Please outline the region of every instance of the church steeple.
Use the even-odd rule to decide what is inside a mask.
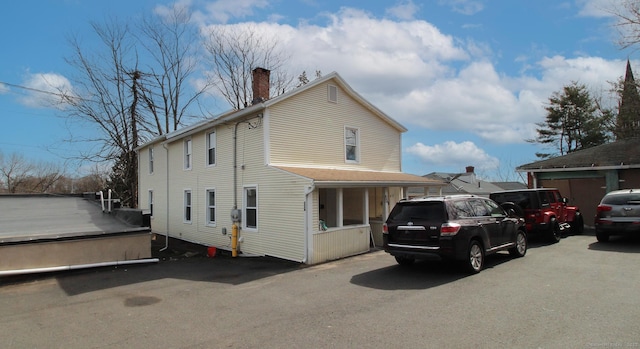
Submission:
[[[623,88],[618,114],[616,121],[616,139],[625,139],[640,136],[640,97],[629,60],[627,60],[627,64]]]

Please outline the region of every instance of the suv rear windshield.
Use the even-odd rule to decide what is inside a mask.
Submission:
[[[445,220],[445,211],[443,202],[437,201],[430,202],[418,201],[416,202],[412,202],[398,203],[390,213],[389,220],[394,221],[411,221],[416,220],[437,221],[441,221]]]
[[[490,195],[493,200],[501,204],[507,202],[511,202],[515,204],[524,209],[530,209],[534,208],[539,207],[537,200],[537,195],[533,192],[508,192],[506,193],[493,193]]]
[[[640,205],[640,193],[629,193],[627,194],[621,194],[605,196],[602,201],[602,204],[615,205],[626,205],[624,204],[633,205]]]

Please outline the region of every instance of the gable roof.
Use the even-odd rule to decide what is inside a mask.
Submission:
[[[474,173],[447,173],[436,172],[425,175],[424,177],[436,180],[441,180],[447,184],[442,190],[442,194],[459,194],[463,193],[480,195],[484,196],[488,196],[491,192],[503,190],[502,188],[491,182],[479,179],[478,179]]]
[[[592,170],[615,169],[640,168],[640,136],[635,138],[627,139],[601,145],[573,152],[566,155],[522,165],[515,169],[519,172],[550,172],[584,170],[587,169]]]
[[[272,166],[274,168],[313,180],[315,185],[321,187],[336,187],[345,185],[354,186],[414,186],[418,187],[433,186],[443,186],[447,184],[442,181],[404,173],[400,172],[392,172],[372,171],[337,169],[302,167]]]
[[[262,110],[281,102],[307,90],[332,80],[338,85],[352,98],[360,103],[372,113],[386,122],[400,132],[406,132],[407,130],[404,126],[366,100],[359,94],[335,71],[329,74],[316,79],[309,83],[297,88],[295,88],[283,94],[239,110],[229,110],[214,117],[205,119],[191,125],[155,138],[135,149],[138,150],[151,144],[166,141],[170,142],[181,139],[188,136],[218,125],[239,120],[247,116],[258,114]]]

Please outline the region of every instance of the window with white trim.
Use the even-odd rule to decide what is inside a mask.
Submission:
[[[206,192],[206,224],[209,225],[215,225],[216,223],[216,206],[215,193],[215,189],[207,189]]]
[[[187,170],[192,168],[192,139],[188,139],[184,141],[184,169],[188,169]]]
[[[207,165],[210,166],[215,165],[216,157],[216,136],[215,131],[212,131],[207,134]]]
[[[149,174],[153,174],[154,170],[154,149],[152,145],[150,148],[149,146]]]
[[[192,217],[192,194],[191,190],[184,190],[184,215],[183,219],[185,223],[191,223]]]
[[[150,216],[153,217],[153,190],[149,190],[148,192],[149,208],[150,212]]]
[[[257,187],[244,187],[244,212],[243,227],[246,229],[257,229],[257,219],[258,217],[257,212],[258,208]]]
[[[346,162],[359,162],[359,131],[357,128],[345,127],[345,158]]]

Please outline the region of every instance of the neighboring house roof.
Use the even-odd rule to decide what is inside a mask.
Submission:
[[[613,169],[640,168],[640,136],[636,138],[621,140],[577,151],[564,155],[519,166],[515,171],[524,172],[546,172],[569,171],[592,169],[590,170]]]
[[[425,175],[424,177],[443,181],[448,184],[442,188],[442,195],[461,194],[473,194],[485,196],[488,196],[491,192],[504,190],[502,188],[491,182],[485,181],[477,178],[474,172],[458,173],[441,173],[436,172]]]
[[[238,110],[230,110],[211,118],[200,121],[194,124],[166,134],[158,137],[142,145],[134,150],[138,150],[151,144],[166,141],[171,142],[188,136],[220,124],[231,122],[242,119],[243,117],[254,114],[275,104],[283,101],[305,91],[330,80],[332,80],[338,85],[351,97],[360,103],[371,112],[389,124],[400,132],[406,132],[407,130],[404,126],[383,112],[365,99],[359,94],[335,71],[329,74],[316,79],[309,83],[297,88],[291,90],[283,94],[245,108]]]
[[[370,186],[374,185],[383,186],[417,186],[421,187],[430,186],[443,186],[447,184],[441,181],[410,174],[395,172],[365,171],[320,168],[300,167],[293,167],[273,166],[275,168],[313,180],[316,186],[324,187],[337,186],[347,184],[351,186]]]

